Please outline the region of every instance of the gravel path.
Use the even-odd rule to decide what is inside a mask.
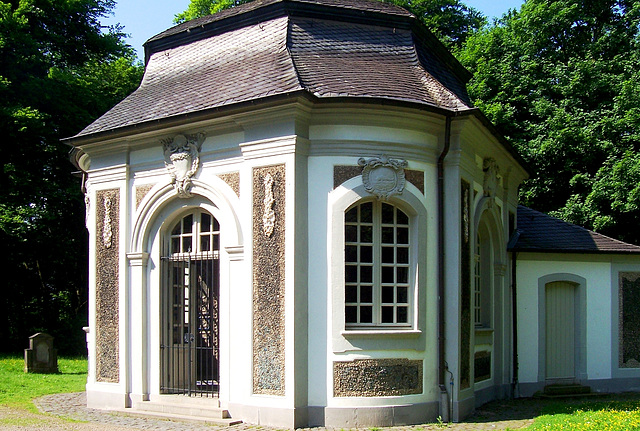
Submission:
[[[86,393],[72,393],[50,395],[36,399],[34,403],[41,413],[33,413],[22,410],[0,407],[0,430],[70,431],[93,431],[97,430],[114,431],[149,430],[170,431],[275,431],[275,428],[244,424],[229,426],[217,426],[200,423],[146,418],[119,413],[86,408]],[[512,430],[528,426],[539,411],[539,403],[532,400],[509,401],[489,403],[477,411],[475,416],[463,423],[453,424],[430,424],[411,426],[384,428],[385,431],[432,431],[444,429],[454,431]],[[308,431],[335,431],[322,428],[314,428]]]

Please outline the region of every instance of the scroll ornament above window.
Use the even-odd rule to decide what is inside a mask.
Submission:
[[[206,135],[199,133],[196,135],[185,135],[179,134],[174,137],[162,140],[165,160],[165,165],[171,177],[171,181],[177,193],[180,198],[190,198],[192,185],[191,179],[198,170],[200,163],[199,154]]]
[[[392,159],[384,155],[380,155],[382,156],[369,159],[361,158],[358,161],[358,165],[363,167],[362,174],[362,179],[366,190],[374,195],[380,200],[386,200],[393,195],[402,194],[405,186],[405,174],[404,169],[408,164],[406,160]]]

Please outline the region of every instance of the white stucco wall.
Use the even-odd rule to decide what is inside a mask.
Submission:
[[[519,370],[519,382],[524,383],[540,382],[539,369],[540,364],[539,349],[539,342],[545,335],[539,333],[540,324],[539,317],[540,298],[544,298],[540,293],[539,278],[555,274],[571,274],[585,279],[586,305],[586,367],[587,379],[606,379],[611,378],[612,365],[610,352],[612,348],[612,318],[611,314],[612,296],[618,290],[611,285],[612,275],[612,258],[600,255],[549,254],[518,253],[517,259],[518,346]],[[557,281],[565,280],[562,275],[558,275]]]

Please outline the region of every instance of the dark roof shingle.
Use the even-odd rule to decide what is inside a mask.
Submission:
[[[361,0],[256,0],[248,4],[179,25],[150,39],[157,51],[151,50],[142,83],[137,90],[74,137],[69,139],[70,144],[79,138],[100,136],[104,133],[242,103],[304,91],[319,98],[352,97],[384,99],[421,104],[433,108],[457,111],[472,109],[458,62],[455,70],[451,69],[451,54],[432,54],[422,38],[428,31],[418,38],[411,32],[416,18],[402,8],[377,1]],[[384,17],[407,20],[404,27],[384,22]],[[342,14],[348,9],[358,23],[347,22]],[[243,14],[253,14],[250,20],[243,20]],[[224,26],[215,27],[228,17]],[[294,9],[291,5],[302,5],[302,9]],[[438,49],[445,49],[434,39]]]
[[[620,241],[561,220],[520,205],[517,214],[517,235],[513,237],[509,245],[510,250],[521,252],[548,252],[571,253],[610,253],[631,254],[640,253],[640,247]]]

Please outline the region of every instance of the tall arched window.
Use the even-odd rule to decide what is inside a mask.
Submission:
[[[387,327],[410,327],[412,294],[410,287],[411,272],[410,251],[410,220],[407,214],[393,204],[377,201],[371,201],[354,205],[345,212],[345,324],[346,328]]]
[[[488,229],[485,223],[481,222],[478,228],[478,232],[476,238],[476,248],[475,257],[473,302],[474,318],[474,323],[476,327],[492,328],[492,300],[494,283],[493,282],[493,260],[492,239]]]

